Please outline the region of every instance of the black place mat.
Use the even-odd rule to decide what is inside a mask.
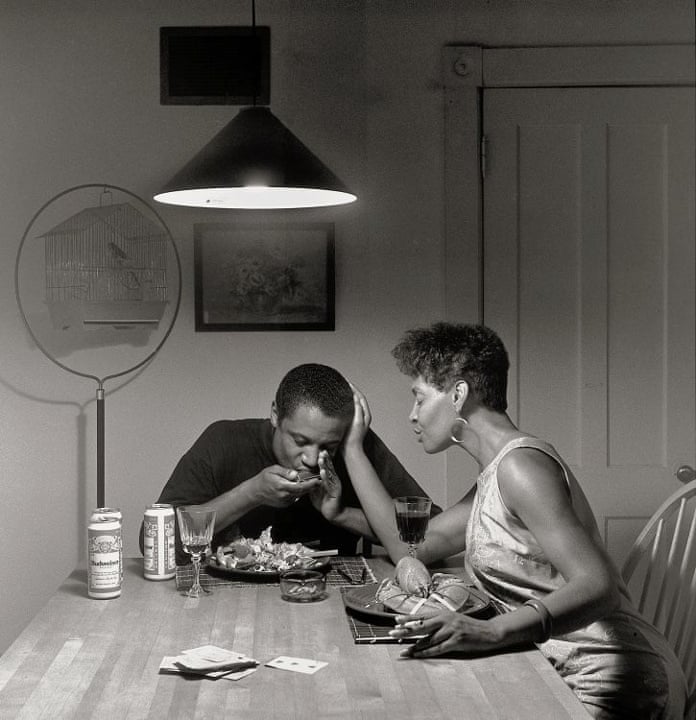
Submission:
[[[405,639],[396,638],[389,636],[389,631],[394,628],[394,622],[388,622],[381,623],[371,622],[366,618],[360,617],[347,608],[345,615],[350,629],[356,644],[369,644],[382,643],[405,644],[415,642],[418,638],[416,635]],[[342,597],[350,591],[350,587],[340,587]]]
[[[363,556],[334,556],[328,558],[331,563],[331,570],[327,576],[327,586],[352,586],[363,585],[376,582],[376,577]],[[200,574],[200,582],[203,587],[229,586],[244,587],[254,586],[259,583],[246,578],[224,577],[210,573],[203,567]],[[176,567],[176,588],[181,590],[190,588],[193,581],[193,569],[192,564]],[[270,582],[264,580],[264,584],[278,585],[278,581]]]
[[[394,617],[397,613],[391,613],[381,605],[370,604],[370,609],[362,610],[361,602],[371,602],[374,598],[377,583],[372,589],[366,586],[354,588],[344,586],[340,588],[341,596],[344,603],[346,617],[352,634],[357,644],[384,643],[411,643],[424,636],[411,636],[407,638],[394,638],[389,635],[389,631],[393,629],[395,625]],[[486,602],[487,596],[480,590],[472,586],[470,589],[477,599],[476,603],[461,611],[474,617],[481,618],[492,617],[495,613],[493,606]],[[352,593],[352,597],[346,600],[348,593]]]

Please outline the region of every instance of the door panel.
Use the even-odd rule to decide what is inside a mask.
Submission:
[[[483,103],[483,131],[488,141],[488,165],[484,182],[484,322],[499,331],[511,353],[510,414],[523,430],[550,440],[573,467],[594,508],[610,551],[619,562],[635,534],[635,529],[679,484],[673,472],[696,457],[694,238],[694,115],[693,88],[651,88],[485,89]]]

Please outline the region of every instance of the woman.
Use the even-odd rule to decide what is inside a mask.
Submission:
[[[686,694],[685,683],[679,663],[662,635],[639,616],[619,575],[604,550],[593,514],[578,482],[552,446],[519,430],[507,415],[506,387],[509,362],[505,348],[495,333],[484,326],[438,323],[431,327],[409,331],[393,351],[400,370],[411,377],[415,402],[409,418],[417,438],[427,453],[437,453],[457,444],[477,461],[480,471],[476,485],[456,504],[432,519],[418,557],[427,564],[465,550],[465,567],[478,586],[489,595],[500,614],[486,621],[447,611],[426,621],[399,615],[393,635],[428,634],[405,652],[413,658],[426,658],[453,651],[480,652],[535,642],[591,713],[597,719],[682,719]],[[406,554],[406,545],[399,540],[391,501],[362,450],[362,440],[371,420],[366,399],[356,389],[354,422],[343,449],[346,464],[370,524],[395,563]]]

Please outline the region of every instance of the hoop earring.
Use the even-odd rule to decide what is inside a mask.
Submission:
[[[463,417],[458,417],[452,425],[450,439],[455,443],[459,445],[463,445],[463,441],[456,436],[456,431],[459,427],[455,423],[461,423],[464,425],[468,425],[469,423],[467,419]]]

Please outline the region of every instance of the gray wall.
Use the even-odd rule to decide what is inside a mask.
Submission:
[[[207,424],[216,418],[266,415],[276,383],[288,367],[307,360],[333,364],[368,393],[374,412],[374,427],[440,504],[452,501],[445,483],[445,458],[425,456],[409,434],[406,418],[410,405],[408,382],[396,371],[388,352],[405,328],[438,319],[443,311],[443,105],[439,77],[440,50],[448,42],[489,46],[672,43],[694,42],[693,0],[630,0],[573,2],[558,0],[436,0],[432,2],[374,0],[263,0],[257,4],[257,21],[272,27],[272,110],[359,194],[360,202],[350,207],[291,216],[336,221],[337,264],[336,331],[332,333],[195,333],[193,322],[193,223],[240,220],[240,213],[195,211],[157,206],[174,234],[183,263],[183,296],[180,317],[166,345],[150,366],[125,382],[107,384],[106,453],[107,502],[123,508],[126,555],[137,555],[137,531],[144,506],[155,498],[178,458]],[[14,298],[13,271],[18,245],[29,220],[43,203],[68,187],[93,182],[114,184],[147,198],[231,118],[235,108],[159,106],[159,26],[249,24],[251,3],[225,0],[78,1],[0,0],[0,295],[0,480],[2,484],[0,584],[0,652],[4,649],[84,555],[85,522],[96,500],[94,383],[65,373],[40,354],[26,333]]]

